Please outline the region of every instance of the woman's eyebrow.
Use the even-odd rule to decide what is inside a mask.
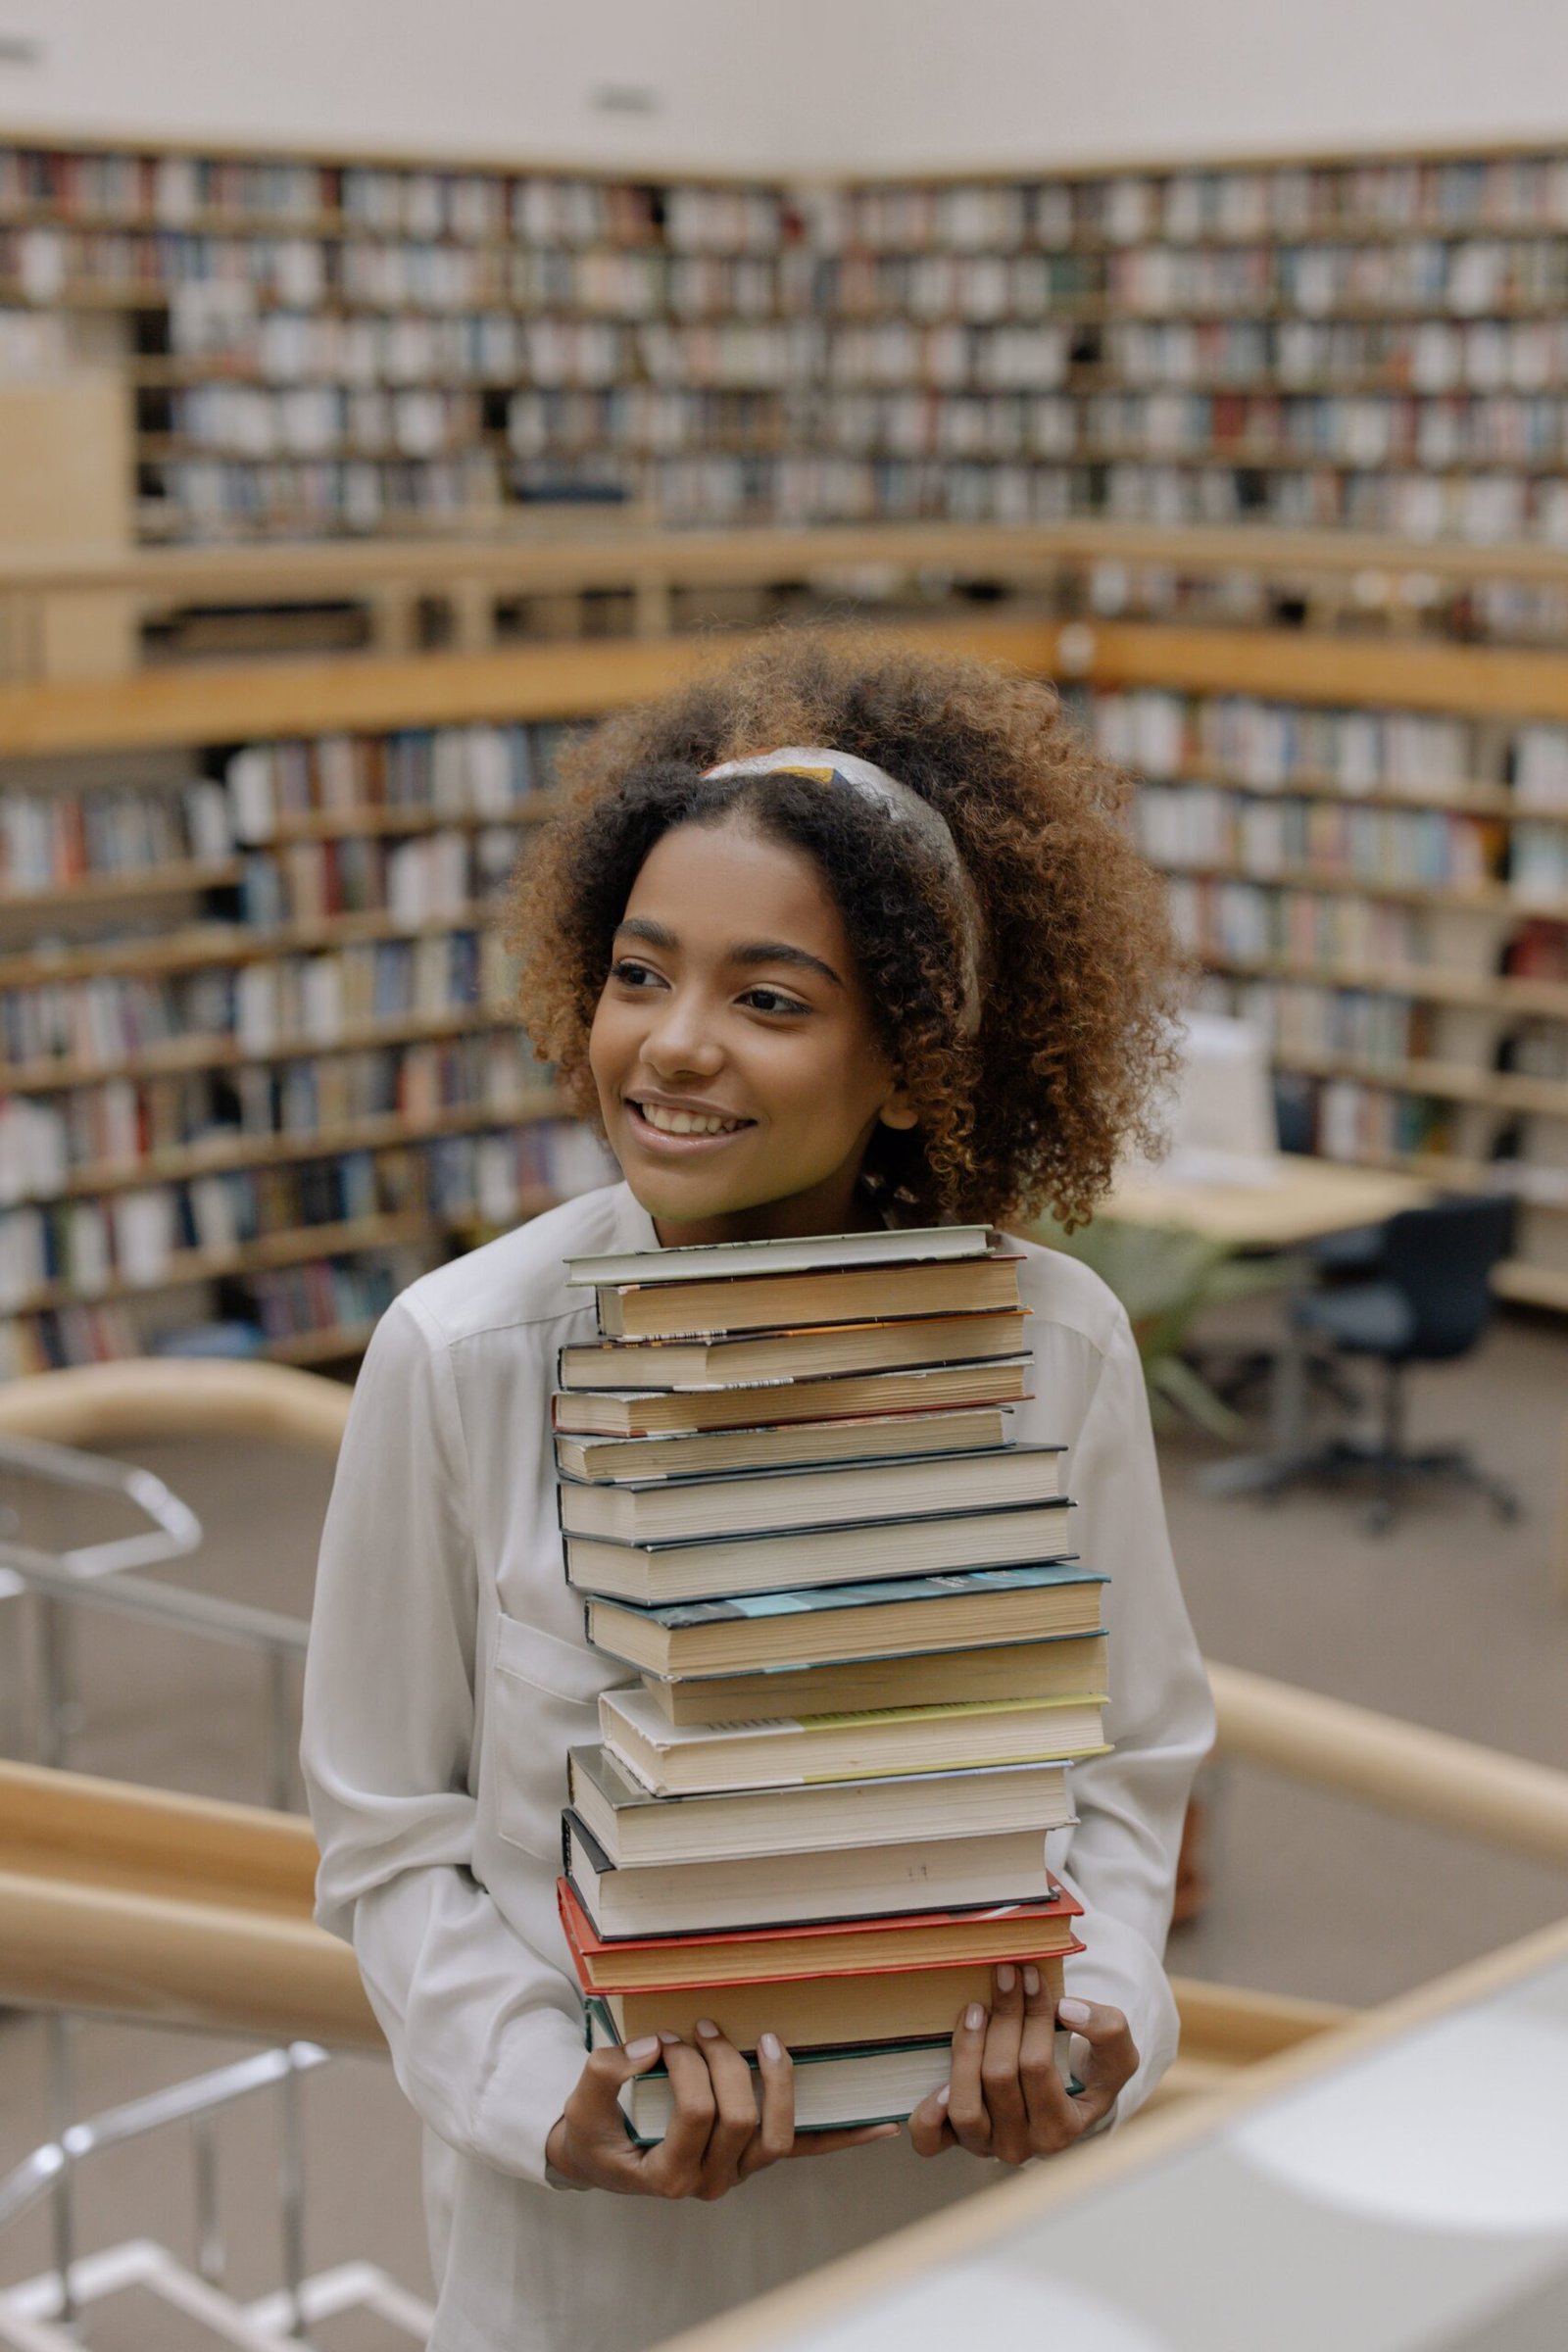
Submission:
[[[839,989],[846,985],[841,977],[829,964],[801,948],[778,941],[762,940],[738,944],[727,952],[725,960],[732,965],[781,964],[817,973]],[[631,937],[667,952],[678,951],[678,936],[665,925],[647,917],[626,917],[616,928],[614,938]]]
[[[780,963],[819,974],[837,987],[845,986],[841,976],[827,963],[803,949],[781,942],[763,940],[741,944],[731,949],[726,959],[732,964],[745,965]]]

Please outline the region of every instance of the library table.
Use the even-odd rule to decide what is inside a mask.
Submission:
[[[948,2352],[964,2343],[1072,2346],[1072,2352],[1562,2352],[1568,2326],[1568,1921],[1282,2056],[1242,2071],[1239,2082],[1020,2173],[979,2195],[676,2341],[680,2352]]]
[[[1246,1254],[1294,1250],[1330,1236],[1383,1223],[1396,1213],[1430,1201],[1434,1188],[1406,1174],[1347,1165],[1307,1155],[1280,1153],[1256,1161],[1248,1172],[1251,1181],[1187,1181],[1158,1168],[1120,1180],[1101,1214],[1121,1221],[1197,1235]],[[1201,1476],[1205,1491],[1222,1494],[1266,1491],[1307,1455],[1305,1344],[1288,1314],[1270,1384],[1268,1443],[1264,1448],[1210,1467]]]

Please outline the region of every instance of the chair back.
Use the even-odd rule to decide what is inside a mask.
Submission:
[[[1516,1203],[1510,1196],[1491,1195],[1444,1201],[1396,1214],[1387,1224],[1377,1277],[1397,1287],[1409,1305],[1415,1322],[1404,1355],[1420,1359],[1439,1359],[1464,1353],[1477,1342],[1491,1318],[1494,1302],[1488,1279],[1492,1268],[1510,1251],[1516,1219]]]

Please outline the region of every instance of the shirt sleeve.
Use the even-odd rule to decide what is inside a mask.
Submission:
[[[504,2172],[545,2182],[545,2141],[584,2065],[577,1988],[514,1930],[472,1872],[476,1806],[470,1789],[479,1598],[463,1433],[449,1355],[405,1298],[382,1317],[365,1360],[345,1434],[323,1534],[305,1682],[302,1767],[320,1854],[316,1916],[331,1933],[351,1941],[405,2095],[445,2142]]]
[[[1142,1368],[1125,1315],[1120,1315],[1071,1457],[1070,1487],[1084,1513],[1081,1547],[1089,1564],[1105,1574],[1111,1701],[1105,1726],[1112,1752],[1075,1766],[1071,1784],[1079,1819],[1060,1877],[1087,1906],[1079,1929],[1088,1949],[1066,1964],[1071,1992],[1124,2011],[1140,2054],[1139,2069],[1118,2097],[1116,2119],[1125,2121],[1150,2094],[1175,2057],[1180,2026],[1162,1961],[1186,1808],[1196,1769],[1213,1743],[1214,1718],[1206,1678],[1177,1580],[1165,1519]]]

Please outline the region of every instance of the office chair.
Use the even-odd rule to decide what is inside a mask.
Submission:
[[[1377,1476],[1378,1493],[1365,1517],[1369,1532],[1385,1533],[1394,1525],[1400,1489],[1417,1475],[1453,1478],[1485,1494],[1501,1518],[1516,1519],[1521,1507],[1513,1490],[1484,1472],[1462,1446],[1412,1451],[1405,1443],[1405,1372],[1412,1363],[1443,1361],[1465,1355],[1479,1343],[1494,1314],[1489,1273],[1511,1248],[1516,1211],[1512,1198],[1488,1196],[1447,1200],[1397,1214],[1387,1222],[1367,1280],[1304,1297],[1292,1309],[1297,1329],[1329,1341],[1340,1354],[1380,1360],[1384,1374],[1380,1437],[1373,1444],[1340,1438],[1297,1467],[1296,1476],[1332,1475],[1368,1468]]]

